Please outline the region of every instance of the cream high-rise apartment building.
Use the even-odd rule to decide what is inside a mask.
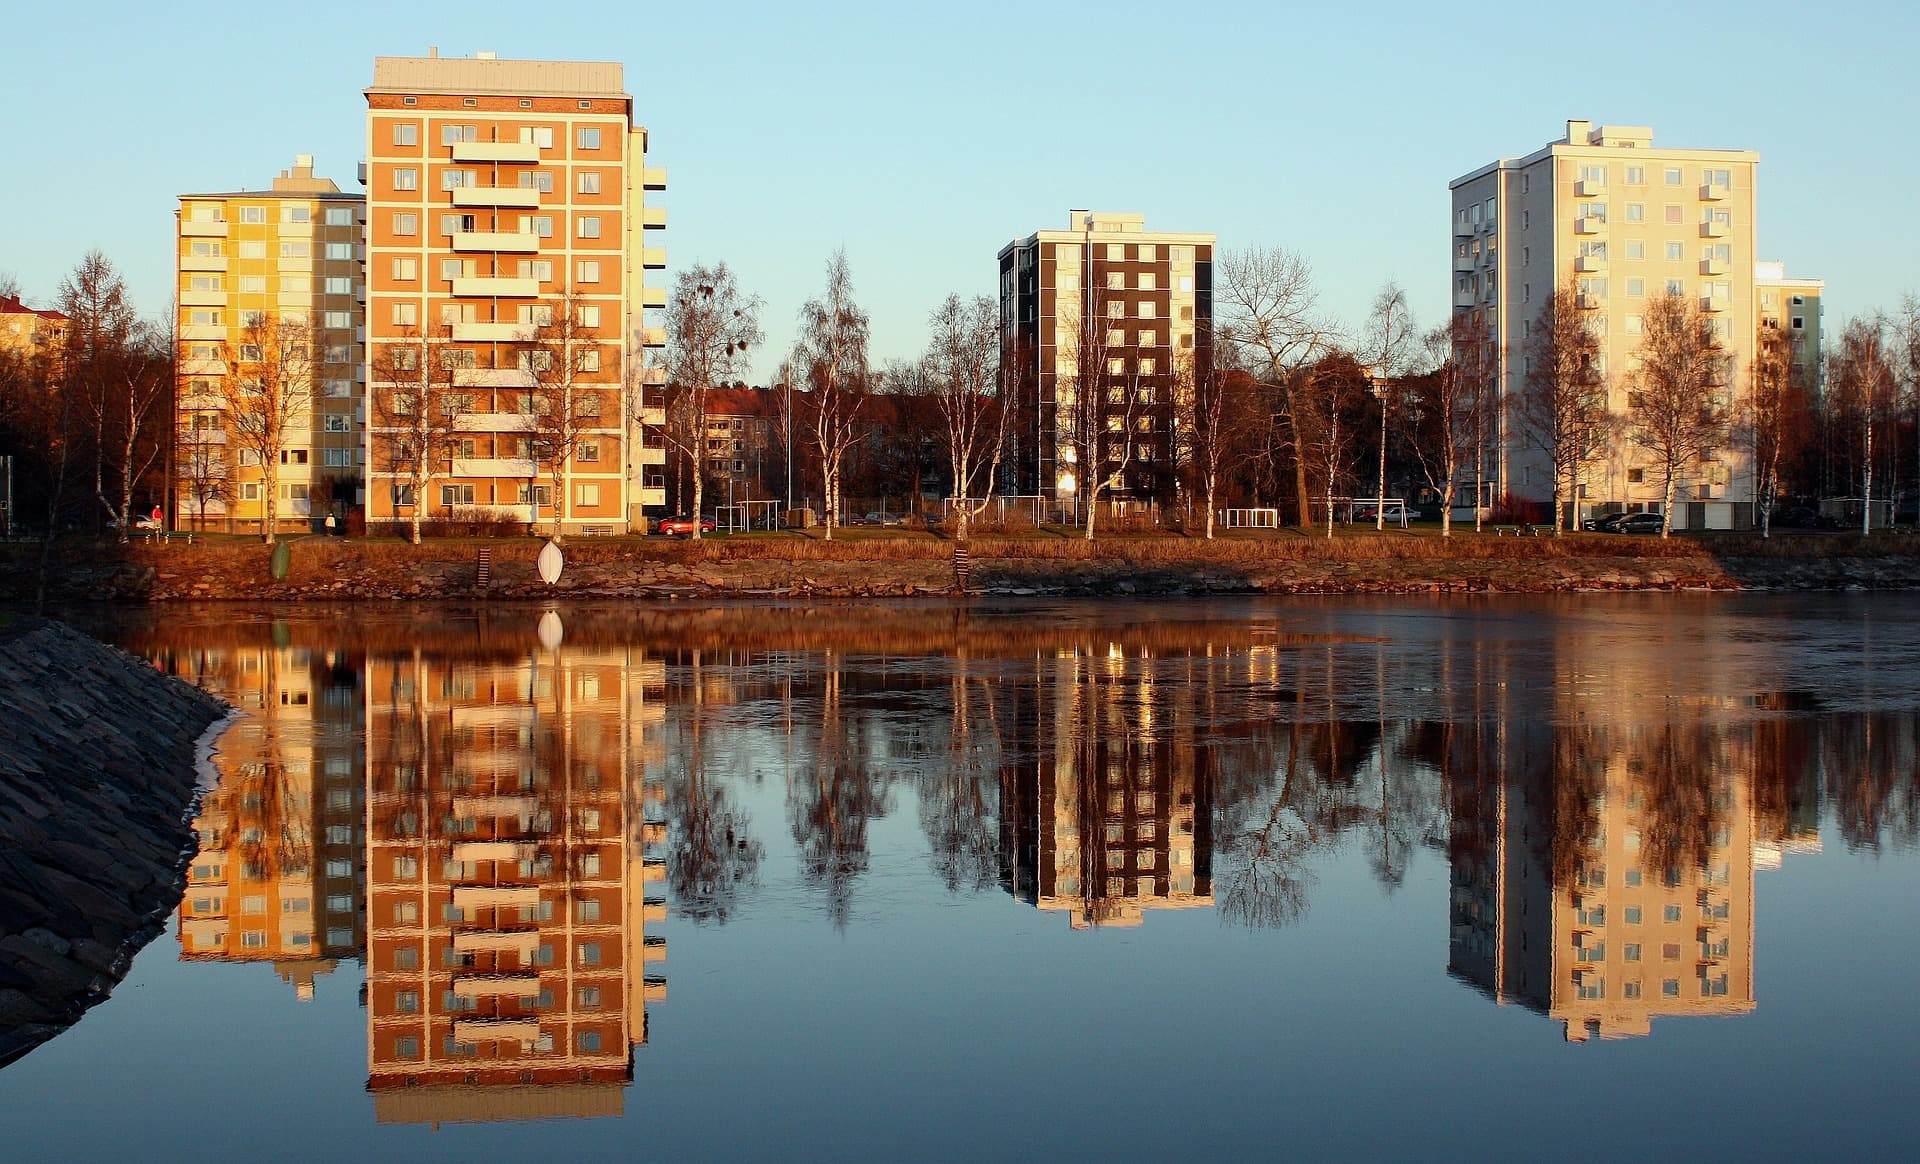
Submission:
[[[1041,230],[999,251],[1001,321],[1009,389],[1020,398],[1031,427],[1014,434],[1013,468],[1020,493],[1071,501],[1089,474],[1076,464],[1069,430],[1083,342],[1097,350],[1088,352],[1116,439],[1102,442],[1108,458],[1127,465],[1124,483],[1109,496],[1141,498],[1171,494],[1182,420],[1176,389],[1182,367],[1196,355],[1196,344],[1211,320],[1214,234],[1147,231],[1143,216],[1073,210],[1067,230]],[[1105,327],[1083,330],[1079,323],[1086,310],[1106,317]]]
[[[1633,366],[1646,305],[1670,290],[1695,299],[1714,321],[1731,360],[1724,392],[1743,393],[1755,337],[1755,179],[1758,156],[1754,151],[1654,148],[1652,129],[1571,120],[1565,138],[1519,158],[1501,158],[1452,181],[1453,312],[1479,315],[1497,348],[1500,400],[1488,480],[1479,483],[1482,504],[1496,504],[1504,495],[1545,503],[1553,496],[1549,460],[1528,433],[1521,406],[1527,391],[1527,336],[1559,287],[1576,286],[1581,310],[1600,339],[1610,412],[1628,419],[1627,371]],[[1736,438],[1694,468],[1676,494],[1675,526],[1681,528],[1734,528],[1752,523],[1751,460]],[[1618,439],[1587,467],[1575,502],[1583,513],[1604,509],[1658,509],[1663,499],[1659,477],[1627,439]]]
[[[362,500],[365,407],[361,381],[364,286],[361,235],[365,210],[363,197],[315,175],[312,155],[300,155],[264,190],[180,195],[177,230],[176,324],[180,363],[174,471],[174,522],[184,529],[214,525],[258,530],[266,520],[268,476],[260,460],[270,453],[275,457],[276,524],[284,529],[306,529],[329,511],[341,519]],[[235,423],[236,415],[260,416],[247,384],[267,378],[275,380],[272,428],[282,430],[277,440],[246,439],[258,421]],[[283,354],[276,351],[275,335],[287,339]]]
[[[664,189],[665,171],[645,167],[647,131],[636,124],[618,63],[441,58],[435,53],[424,58],[377,57],[367,97],[368,214],[368,519],[374,524],[466,514],[586,533],[626,531],[646,506],[663,504],[662,449],[647,447],[633,415],[658,386],[658,373],[640,371],[640,349],[665,343],[663,330],[643,326],[643,310],[666,305],[664,289],[643,287],[643,271],[664,268],[664,251],[644,246],[646,231],[665,226],[665,210],[644,206],[643,191]],[[411,377],[460,420],[423,452],[415,449],[394,386]],[[432,465],[426,495],[417,497],[406,464],[417,455]]]
[[[1821,359],[1824,280],[1787,275],[1785,263],[1777,261],[1760,261],[1755,264],[1755,280],[1759,329],[1786,330],[1793,342],[1795,374],[1808,389],[1817,391],[1821,385]]]

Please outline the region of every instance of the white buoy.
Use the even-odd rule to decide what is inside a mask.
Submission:
[[[564,558],[559,545],[550,539],[537,556],[536,563],[537,572],[542,581],[549,585],[555,584],[561,576],[564,564]]]
[[[549,610],[544,612],[538,621],[536,629],[536,636],[542,648],[551,651],[557,649],[562,643],[564,636],[563,622],[557,611]]]

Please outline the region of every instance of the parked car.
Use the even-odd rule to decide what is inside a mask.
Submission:
[[[1614,527],[1622,521],[1633,515],[1623,512],[1616,512],[1589,519],[1582,522],[1582,529],[1588,532],[1613,532]]]
[[[689,535],[693,532],[695,525],[693,518],[684,514],[661,519],[656,526],[656,532],[668,536]],[[701,533],[710,533],[715,531],[717,527],[714,519],[709,517],[701,517],[698,522],[698,527]]]
[[[864,516],[864,524],[876,526],[898,526],[902,524],[904,518],[900,515],[880,512],[870,512]]]
[[[1664,528],[1664,521],[1661,514],[1644,512],[1627,515],[1611,526],[1608,532],[1623,534],[1650,533],[1658,533]]]

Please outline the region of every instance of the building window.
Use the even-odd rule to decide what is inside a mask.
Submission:
[[[441,127],[441,140],[443,146],[450,146],[465,142],[476,142],[478,138],[477,127],[472,125],[462,125],[446,124]]]
[[[417,260],[413,258],[397,258],[392,261],[392,278],[397,281],[417,281]]]
[[[397,191],[414,191],[418,189],[418,169],[414,167],[403,167],[392,170],[393,182],[393,189]]]
[[[1683,184],[1682,179],[1682,170],[1679,168],[1668,168],[1664,170],[1664,180],[1666,185],[1671,186],[1678,186]]]
[[[472,169],[449,168],[441,170],[441,190],[446,191],[477,186],[477,171]]]
[[[281,221],[288,224],[311,224],[311,208],[302,206],[283,206]]]
[[[601,192],[601,174],[597,171],[580,171],[577,176],[577,189],[580,194],[597,194]]]
[[[578,149],[591,149],[596,150],[601,148],[601,129],[597,127],[578,127],[576,134],[576,144]]]
[[[331,242],[325,244],[324,257],[330,261],[347,261],[353,258],[353,244],[341,242]]]
[[[576,221],[577,234],[580,239],[596,239],[600,237],[600,217],[592,215],[584,215],[578,217]]]
[[[578,485],[577,503],[582,506],[595,507],[600,506],[600,485],[596,483]]]
[[[597,284],[600,280],[600,263],[595,260],[582,260],[577,263],[576,282]]]
[[[393,217],[393,225],[395,236],[415,236],[418,232],[418,214],[411,212],[396,212]]]
[[[441,504],[448,507],[474,504],[475,494],[475,486],[471,484],[448,484],[442,486],[441,491],[442,497]]]
[[[1625,170],[1625,182],[1629,185],[1645,185],[1645,168],[1640,166],[1627,166]]]
[[[521,172],[518,178],[518,187],[524,189],[534,189],[542,193],[551,193],[553,189],[553,172],[542,170]]]
[[[541,149],[552,149],[554,142],[554,129],[549,126],[535,126],[533,127],[522,127],[519,132],[519,139],[522,144],[531,144]]]
[[[1682,261],[1684,257],[1684,244],[1676,242],[1668,242],[1665,249],[1665,256],[1668,261]]]
[[[411,122],[398,122],[393,124],[392,131],[392,144],[396,146],[412,147],[418,145],[418,124]],[[407,103],[413,103],[415,99],[407,98]]]

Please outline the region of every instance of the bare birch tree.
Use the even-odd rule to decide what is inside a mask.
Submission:
[[[847,257],[844,250],[834,252],[827,265],[827,283],[822,297],[806,301],[800,312],[800,336],[796,354],[808,383],[804,404],[806,428],[820,460],[827,540],[832,540],[839,517],[843,476],[847,455],[862,437],[857,422],[869,375],[868,356],[869,316],[856,303]]]
[[[1422,341],[1426,373],[1414,381],[1408,404],[1412,413],[1413,449],[1429,486],[1441,495],[1442,537],[1450,537],[1459,478],[1467,463],[1484,450],[1485,415],[1492,391],[1493,366],[1486,326],[1477,316],[1461,314],[1427,332]],[[1476,516],[1482,507],[1475,496]]]
[[[395,485],[394,510],[396,516],[402,503],[410,504],[409,540],[419,545],[433,481],[451,471],[451,463],[466,414],[472,411],[467,396],[455,389],[456,371],[443,356],[447,339],[404,328],[401,338],[378,345],[372,355],[373,440]]]
[[[1200,494],[1204,508],[1203,530],[1205,539],[1213,540],[1222,479],[1246,449],[1252,400],[1251,377],[1234,363],[1237,347],[1203,322],[1197,324],[1194,347],[1183,356],[1176,372],[1178,430],[1175,454],[1184,464]]]
[[[1386,511],[1385,495],[1389,424],[1403,390],[1400,379],[1410,366],[1415,347],[1415,324],[1404,289],[1390,281],[1377,293],[1369,315],[1365,353],[1380,409],[1380,431],[1377,452],[1378,463],[1375,514],[1376,531],[1384,531]]]
[[[74,393],[89,437],[93,495],[124,544],[133,523],[132,498],[135,483],[149,472],[163,451],[173,395],[171,343],[157,326],[142,323],[135,315],[123,279],[103,253],[90,250],[59,288],[57,306],[69,319],[63,389]]]
[[[666,315],[668,384],[666,440],[686,455],[692,467],[692,540],[702,538],[700,523],[707,456],[709,392],[735,379],[751,346],[764,339],[758,321],[761,299],[741,293],[734,275],[723,261],[712,266],[695,265],[679,273]]]
[[[931,315],[933,334],[922,365],[944,425],[940,441],[947,458],[957,541],[968,541],[972,520],[985,508],[1006,449],[1010,411],[999,383],[1001,360],[998,306],[986,296],[965,300],[951,294]],[[976,496],[976,485],[984,486]]]
[[[1569,525],[1567,498],[1578,496],[1578,485],[1587,464],[1602,450],[1606,429],[1606,408],[1599,339],[1588,320],[1580,293],[1571,282],[1555,291],[1544,312],[1533,322],[1526,344],[1528,371],[1522,419],[1529,441],[1548,456],[1556,536]]]
[[[1763,327],[1758,335],[1754,360],[1749,369],[1749,410],[1753,463],[1754,493],[1758,525],[1763,539],[1770,538],[1772,512],[1778,502],[1781,462],[1790,416],[1790,393],[1794,371],[1795,341],[1790,331],[1777,327]]]
[[[1726,389],[1728,357],[1710,318],[1693,299],[1669,292],[1647,305],[1637,367],[1629,375],[1630,439],[1648,454],[1661,475],[1663,498],[1662,538],[1670,537],[1677,480],[1728,442],[1729,409]]]
[[[1319,313],[1310,265],[1304,257],[1282,248],[1258,248],[1222,254],[1216,265],[1216,308],[1224,333],[1239,351],[1241,363],[1278,392],[1286,432],[1294,450],[1294,485],[1301,529],[1312,527],[1307,465],[1310,456],[1306,431],[1316,411],[1310,365],[1330,349],[1337,333],[1333,324]]]
[[[1099,497],[1122,486],[1133,458],[1137,425],[1143,420],[1138,360],[1127,346],[1121,326],[1125,302],[1101,286],[1089,287],[1079,304],[1063,303],[1056,306],[1056,321],[1069,331],[1069,341],[1060,357],[1056,387],[1058,438],[1065,460],[1072,462],[1071,476],[1077,496],[1085,506],[1085,539],[1095,539]]]
[[[1836,351],[1831,355],[1829,376],[1830,406],[1836,418],[1856,430],[1858,458],[1855,467],[1862,493],[1862,535],[1871,533],[1873,493],[1878,436],[1890,412],[1896,386],[1896,375],[1887,319],[1879,313],[1847,322]]]
[[[219,379],[223,427],[238,451],[257,460],[262,473],[263,541],[271,545],[277,533],[279,470],[283,453],[290,449],[293,434],[310,424],[314,384],[313,334],[306,323],[263,313],[250,313],[243,323],[238,342],[224,346],[228,374]]]
[[[598,443],[617,420],[621,387],[604,364],[612,350],[595,318],[600,307],[565,289],[554,298],[531,305],[517,349],[520,370],[528,379],[527,450],[536,469],[545,465],[552,493],[553,538],[560,541],[572,511],[571,474],[583,453],[599,453]],[[538,494],[529,483],[529,502],[535,525],[538,521]]]

